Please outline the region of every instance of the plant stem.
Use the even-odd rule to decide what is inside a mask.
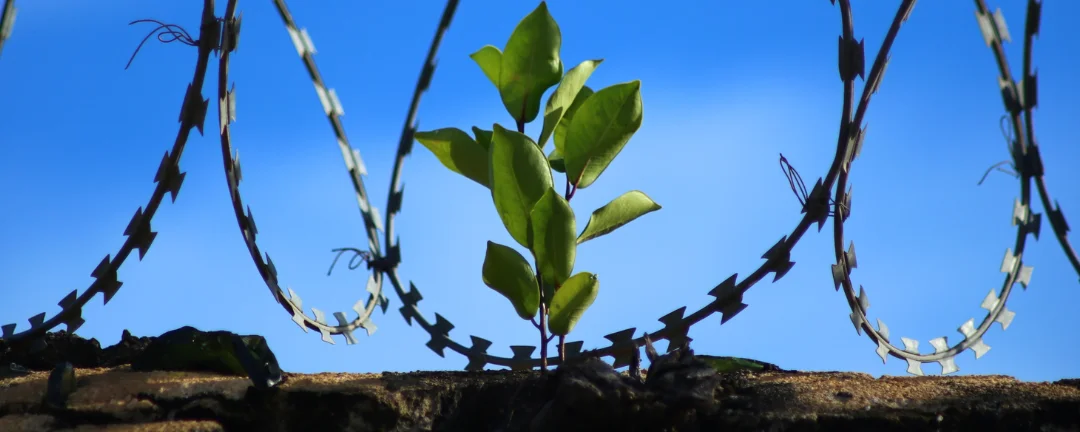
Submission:
[[[534,264],[537,270],[536,276],[540,297],[539,324],[534,323],[540,332],[541,368],[541,373],[546,373],[547,369],[547,345],[550,339],[548,338],[546,328],[547,311],[545,293],[544,293],[542,276],[539,265],[534,260]],[[516,120],[516,124],[518,132],[524,134],[525,132],[525,122],[521,120]]]
[[[570,181],[569,177],[566,178],[565,194],[565,198],[568,203],[573,198],[575,193],[577,189],[576,185],[572,185]],[[558,355],[561,362],[565,362],[565,335],[559,335],[558,350]],[[556,286],[556,291],[558,288]]]
[[[584,174],[584,170],[588,167],[590,160],[586,160],[585,165],[579,175],[572,183],[569,178],[569,173],[567,173],[566,182],[567,180],[566,188],[565,199],[569,202],[574,196]]]
[[[541,273],[537,264],[537,277],[538,287],[540,294],[540,311],[539,326],[541,343],[540,347],[541,353],[541,372],[544,373],[547,371],[547,345],[549,340],[546,330],[546,319],[547,311],[545,295],[543,287],[543,282]]]

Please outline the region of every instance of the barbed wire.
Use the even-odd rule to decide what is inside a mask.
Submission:
[[[843,286],[845,296],[852,311],[850,317],[858,333],[865,331],[868,337],[878,345],[876,351],[885,363],[888,355],[907,361],[907,373],[923,376],[922,363],[938,362],[941,366],[943,375],[959,371],[954,358],[967,349],[974,351],[977,360],[991,349],[981,338],[996,321],[1006,330],[1016,315],[1004,306],[1017,281],[1026,289],[1029,283],[1033,268],[1024,264],[1022,258],[1028,234],[1038,237],[1040,216],[1030,210],[1032,165],[1039,157],[1030,145],[1033,134],[1029,120],[1026,130],[1020,123],[1021,110],[1028,112],[1035,99],[1035,89],[1033,84],[1027,86],[1026,92],[1018,89],[1009,72],[1002,45],[1003,38],[1008,39],[1008,32],[1000,9],[991,16],[983,0],[976,0],[976,16],[987,44],[995,51],[1000,71],[999,83],[1016,138],[1011,145],[1015,166],[1020,172],[1021,197],[1014,201],[1012,222],[1017,228],[1015,245],[1006,251],[999,271],[1006,273],[1000,294],[991,289],[980,305],[989,312],[977,328],[973,319],[966,320],[957,330],[964,338],[958,343],[950,347],[946,335],[929,341],[935,352],[921,355],[918,340],[901,337],[904,348],[896,347],[890,340],[890,329],[879,318],[877,330],[870,325],[866,315],[870,302],[862,285],[856,296],[849,274],[857,265],[853,242],[847,252],[843,252],[844,220],[834,220],[834,251],[837,262],[832,268],[836,288]],[[1037,1],[1029,0],[1025,50],[1025,72],[1030,70],[1030,40],[1038,28],[1039,6]],[[855,149],[847,162],[847,167],[837,181],[837,200],[841,200],[841,191],[850,173],[850,165],[859,152]],[[856,128],[861,124],[863,107],[877,88],[869,86],[864,91],[860,109],[852,123]],[[861,143],[865,129],[858,133],[857,141]],[[1034,77],[1026,73],[1027,78],[1034,82]],[[894,28],[900,25],[899,20],[894,22]],[[850,200],[850,191],[843,199]]]
[[[331,335],[341,335],[349,345],[359,342],[353,332],[363,328],[370,337],[378,328],[370,319],[376,307],[381,305],[385,313],[387,300],[383,294],[381,273],[373,272],[368,278],[365,289],[369,294],[367,301],[359,300],[351,308],[358,316],[348,320],[345,312],[333,312],[338,324],[328,324],[324,311],[311,307],[314,317],[308,317],[303,311],[303,299],[290,287],[286,287],[288,295],[281,289],[276,268],[268,253],[261,252],[256,240],[258,232],[250,207],[245,208],[239,189],[239,184],[242,178],[238,152],[233,156],[230,126],[236,117],[235,85],[228,89],[230,54],[237,49],[242,17],[235,15],[237,0],[229,0],[226,9],[222,51],[219,63],[218,90],[220,138],[225,173],[235,216],[245,243],[259,273],[274,299],[292,316],[292,320],[306,333],[309,328],[320,332],[323,341],[334,345]],[[341,121],[344,112],[336,93],[325,85],[314,61],[315,48],[305,29],[298,29],[284,1],[275,0],[274,3],[288,30],[292,40],[311,77],[344,159],[364,221],[369,241],[369,254],[378,255],[380,250],[378,235],[380,219],[376,208],[369,205],[362,177],[367,174],[358,150],[352,149]]]
[[[838,175],[847,146],[843,138],[837,145],[836,156],[825,178],[820,178],[807,196],[803,206],[804,216],[790,234],[784,236],[761,257],[767,261],[742,281],[737,282],[737,274],[731,275],[707,293],[715,299],[690,315],[685,315],[687,307],[683,306],[659,318],[664,327],[648,334],[652,341],[664,339],[669,341],[668,350],[676,349],[686,338],[690,327],[716,313],[721,313],[721,325],[749,306],[742,301],[743,293],[771,272],[774,282],[783,277],[795,264],[790,258],[791,251],[813,223],[817,223],[819,232],[829,215],[829,191]],[[388,278],[403,304],[400,310],[407,323],[415,322],[432,337],[426,345],[441,357],[447,348],[470,359],[465,370],[480,370],[487,365],[508,366],[515,370],[536,368],[540,363],[540,359],[531,357],[537,347],[529,345],[510,345],[513,357],[502,357],[486,353],[493,342],[471,334],[471,345],[467,346],[454,340],[448,334],[454,327],[450,321],[436,312],[434,324],[426,319],[419,310],[418,303],[423,297],[412,281],[405,292],[395,261],[392,267],[385,269]],[[645,336],[634,337],[637,328],[628,328],[604,336],[611,344],[601,348],[588,351],[589,355],[613,357],[615,368],[628,365],[634,352],[644,344]],[[389,245],[392,238],[394,218],[401,208],[399,183],[404,158],[411,150],[412,142],[403,140],[399,146],[391,181],[390,193],[392,205],[387,205],[386,240]],[[852,71],[857,63],[861,77],[862,53],[862,42],[856,44],[847,31],[849,44],[840,43],[840,65],[849,64]],[[844,116],[850,115],[855,74],[844,77],[845,93]],[[582,354],[582,340],[565,344],[567,360]],[[548,364],[559,365],[562,361],[556,356],[547,359]],[[838,202],[838,208],[848,208],[850,201]],[[850,27],[850,14],[844,15],[845,27]],[[840,214],[846,218],[846,211]]]
[[[95,294],[102,293],[106,305],[123,284],[118,278],[117,272],[131,253],[137,249],[140,262],[158,234],[151,229],[151,222],[166,194],[170,194],[174,203],[186,174],[180,171],[179,162],[192,128],[197,128],[202,135],[208,100],[203,98],[201,92],[211,52],[219,48],[219,25],[214,13],[214,0],[204,0],[199,37],[196,44],[198,52],[194,75],[185,93],[179,118],[180,126],[171,151],[167,151],[157,169],[154,180],[156,187],[145,207],[138,208],[123,233],[127,238],[115,256],[106,255],[90,274],[95,280],[82,295],[77,295],[77,290],[71,291],[57,304],[62,308],[61,312],[46,320],[44,312],[28,318],[31,329],[16,333],[16,324],[3,325],[0,340],[9,344],[28,343],[32,351],[44,346],[43,334],[61,324],[66,324],[68,333],[75,332],[85,321],[82,317],[82,308]],[[14,0],[6,0],[0,33],[0,43],[9,35],[14,16]]]

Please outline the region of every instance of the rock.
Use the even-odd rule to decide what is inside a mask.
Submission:
[[[132,369],[139,371],[169,370],[174,371],[204,371],[249,377],[257,388],[264,389],[278,385],[284,377],[273,353],[262,336],[252,335],[243,336],[224,331],[203,332],[193,327],[187,326],[163,334],[159,337],[134,337],[125,329],[118,344],[102,349],[96,339],[87,339],[61,331],[45,334],[43,347],[34,351],[0,344],[0,366],[0,378],[25,375],[27,371],[52,371],[58,363],[69,362],[74,368],[95,368],[131,365]]]
[[[76,335],[61,331],[46,333],[43,339],[45,344],[35,349],[22,349],[25,347],[12,347],[0,342],[0,364],[8,364],[12,363],[30,370],[41,371],[48,371],[53,369],[59,362],[66,361],[79,368],[87,368],[100,367],[102,363],[102,351],[99,342],[93,338],[88,340]]]
[[[660,397],[665,404],[676,410],[712,411],[715,407],[715,397],[714,393],[719,386],[719,373],[712,365],[697,357],[689,346],[690,339],[688,337],[681,346],[664,355],[658,355],[648,335],[644,336],[646,352],[650,360],[650,366],[645,379],[645,387]]]
[[[62,362],[57,364],[49,376],[45,398],[45,403],[49,406],[56,409],[61,409],[65,407],[69,395],[76,390],[76,377],[73,365],[69,362]]]
[[[99,342],[93,338],[87,340],[78,335],[60,331],[47,333],[42,339],[43,343],[38,349],[22,349],[26,347],[10,347],[0,340],[0,365],[15,364],[16,368],[43,371],[52,370],[59,361],[67,361],[77,368],[114,367],[131,363],[133,357],[141,353],[153,338],[145,337],[134,338],[128,331],[124,329],[120,342],[115,345],[102,349]],[[4,375],[4,369],[11,367],[0,366],[0,376]]]
[[[281,370],[273,353],[262,336],[252,335],[242,336],[226,331],[203,332],[189,325],[163,334],[146,345],[142,352],[132,357],[131,368],[136,371],[202,371],[230,375],[248,376],[257,388],[269,388],[279,383],[283,378]]]
[[[130,364],[135,356],[141,354],[154,338],[148,337],[133,337],[129,331],[124,329],[120,341],[115,345],[107,347],[103,350],[101,367],[113,367],[123,365]]]
[[[596,357],[584,355],[557,368],[546,386],[546,402],[530,423],[530,432],[602,430],[622,431],[631,425],[624,422],[634,419],[631,413],[642,411],[645,402],[644,385],[638,380],[618,373],[611,365]]]
[[[609,364],[587,353],[566,363],[558,368],[551,379],[548,399],[530,425],[530,432],[581,431],[609,430],[626,431],[683,430],[694,425],[697,420],[720,409],[717,393],[722,391],[720,374],[711,364],[696,356],[689,346],[689,339],[681,346],[664,355],[659,355],[646,334],[645,350],[651,364],[643,380],[639,368],[639,353],[633,356],[629,373],[625,375],[619,373]]]

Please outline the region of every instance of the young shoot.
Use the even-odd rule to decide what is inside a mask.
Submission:
[[[521,319],[532,322],[540,332],[541,370],[547,370],[548,342],[557,335],[559,359],[565,359],[564,340],[596,298],[600,283],[596,274],[574,270],[578,245],[609,233],[643,215],[662,208],[641,191],[629,191],[594,211],[580,234],[570,202],[577,191],[593,184],[642,125],[641,83],[637,80],[612,85],[593,92],[585,83],[603,60],[585,60],[565,73],[560,54],[561,32],[544,1],[516,25],[503,49],[488,44],[470,56],[497,90],[507,112],[515,120],[512,129],[496,123],[488,130],[472,126],[472,135],[453,127],[415,133],[415,138],[447,168],[489,189],[497,213],[513,240],[528,251],[531,261],[512,247],[488,241],[482,271],[483,283],[508,299]],[[555,86],[542,110],[542,129],[536,141],[525,134],[525,126],[540,117],[542,95]],[[564,184],[556,188],[554,172],[561,173]],[[545,155],[545,144],[552,140],[554,148]]]

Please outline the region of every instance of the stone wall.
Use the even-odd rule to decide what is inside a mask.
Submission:
[[[573,381],[564,374],[504,371],[361,374],[286,374],[285,383],[268,390],[255,389],[248,378],[196,372],[136,372],[125,366],[77,370],[76,389],[60,409],[43,403],[49,372],[39,372],[0,381],[0,431],[30,431],[108,425],[108,430],[207,431],[399,431],[430,430],[453,431],[604,430],[618,431],[701,430],[943,430],[1080,431],[1080,380],[1051,383],[1023,383],[1005,376],[936,377],[886,377],[878,379],[859,373],[742,372],[720,375],[715,383],[713,400],[705,406],[679,408],[658,394],[599,377]]]

